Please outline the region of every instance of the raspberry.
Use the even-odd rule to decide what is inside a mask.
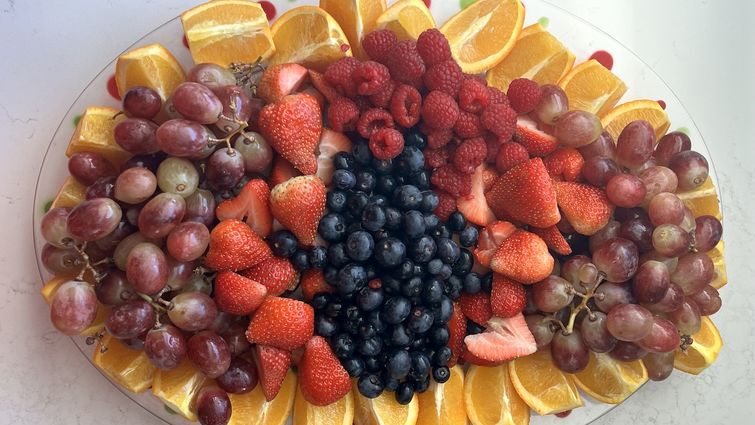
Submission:
[[[524,146],[515,142],[506,142],[501,145],[495,159],[496,169],[502,174],[517,165],[528,160],[529,158],[528,152]]]
[[[481,122],[484,128],[492,132],[497,136],[501,142],[509,141],[513,135],[516,129],[517,114],[513,109],[508,106],[501,104],[492,104],[485,109],[481,115]]]
[[[357,94],[357,88],[352,78],[352,74],[356,70],[360,63],[358,60],[352,57],[344,57],[328,66],[324,75],[326,81],[341,94],[351,98]]]
[[[357,130],[361,136],[367,139],[371,138],[372,134],[376,131],[383,128],[394,128],[394,122],[390,113],[384,109],[376,108],[371,108],[364,111],[357,121]]]
[[[435,188],[446,191],[451,195],[457,198],[460,196],[468,196],[471,192],[471,175],[460,172],[454,166],[447,164],[436,169],[433,173],[431,178],[431,182]]]
[[[417,89],[411,86],[405,84],[401,84],[394,90],[390,103],[390,111],[396,123],[403,127],[408,128],[417,124],[419,120],[420,116],[422,99],[421,95]]]
[[[366,61],[359,64],[352,74],[352,79],[356,85],[357,93],[361,95],[372,95],[378,93],[383,89],[390,79],[390,74],[388,68],[384,65],[374,61]]]
[[[485,161],[486,163],[495,164],[497,155],[500,149],[501,144],[497,136],[487,131],[483,137],[485,139],[487,147],[487,156]]]
[[[470,79],[475,80],[481,83],[485,86],[487,87],[488,85],[487,81],[483,76],[478,74],[474,74],[464,73],[464,77],[465,81]]]
[[[427,66],[432,66],[441,62],[452,59],[450,47],[446,37],[437,29],[431,28],[420,34],[417,40],[417,50]]]
[[[414,40],[402,40],[392,46],[386,63],[393,78],[403,83],[412,84],[420,80],[426,69],[424,62],[417,52],[416,43]]]
[[[389,106],[391,98],[396,87],[397,87],[397,83],[391,79],[381,90],[374,94],[369,96],[370,103],[375,107],[383,108],[387,108]]]
[[[481,136],[463,141],[456,150],[453,155],[452,162],[458,171],[467,174],[472,174],[477,167],[483,163],[487,155],[487,146],[485,141]]]
[[[397,157],[402,151],[404,147],[404,139],[402,134],[397,130],[390,128],[382,128],[373,132],[373,133],[369,140],[369,147],[374,157],[380,160],[388,160]]]
[[[458,119],[454,127],[454,132],[458,137],[466,139],[482,136],[484,132],[480,119],[477,115],[465,111],[461,111]]]
[[[369,109],[371,109],[372,106],[367,96],[354,96],[352,99],[357,106],[361,114],[362,113],[363,113]]]
[[[462,71],[458,64],[453,60],[448,60],[431,66],[424,75],[423,80],[425,86],[429,91],[438,90],[447,93],[453,97],[457,96],[462,81],[463,75]]]
[[[460,108],[465,111],[472,113],[477,114],[484,110],[488,105],[490,101],[490,93],[487,87],[476,78],[467,78],[462,81],[459,91],[458,98]]]
[[[445,146],[452,140],[453,134],[450,129],[444,130],[431,129],[426,127],[427,126],[422,125],[420,129],[427,137],[427,146],[432,149],[437,149],[441,148]]]
[[[437,216],[443,221],[447,221],[450,215],[457,210],[455,197],[448,193],[444,191],[440,190],[436,190],[439,200],[438,206],[435,208],[434,213]]]
[[[310,80],[313,86],[326,98],[328,102],[332,102],[339,96],[337,92],[325,79],[324,75],[310,69],[309,74]]]
[[[422,109],[422,117],[425,124],[434,129],[452,129],[459,115],[459,109],[455,100],[447,93],[440,91],[432,91],[425,97]]]
[[[576,182],[581,180],[583,167],[585,162],[583,156],[577,149],[569,147],[564,147],[556,150],[543,158],[544,165],[550,176],[555,180],[559,180]]]
[[[425,164],[432,169],[440,167],[448,163],[449,158],[449,154],[447,149],[443,148],[435,149],[428,149],[430,148],[424,150]]]
[[[351,100],[347,98],[338,96],[329,106],[327,113],[327,118],[330,128],[338,132],[353,131],[355,127],[356,123],[360,116],[360,112],[356,104]]]
[[[362,47],[367,54],[371,59],[379,62],[385,64],[391,49],[398,41],[394,31],[386,29],[372,31],[362,39]]]
[[[488,86],[489,100],[489,104],[502,104],[508,106],[510,106],[509,100],[505,93],[497,88]]]
[[[507,94],[511,107],[520,114],[525,114],[533,111],[540,101],[540,87],[536,82],[526,78],[518,78],[511,82],[508,89]]]

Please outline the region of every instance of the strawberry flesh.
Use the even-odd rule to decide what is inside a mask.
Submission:
[[[465,336],[465,342],[468,352],[475,357],[488,362],[502,362],[533,354],[537,349],[536,342],[525,321],[522,313],[510,318],[502,318],[494,317],[488,322],[485,332],[479,334]]]

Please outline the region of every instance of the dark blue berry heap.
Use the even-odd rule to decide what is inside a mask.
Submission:
[[[327,212],[319,223],[318,233],[328,244],[324,272],[326,282],[336,288],[336,294],[317,294],[311,302],[315,310],[315,332],[329,339],[334,352],[350,375],[358,379],[358,389],[366,397],[375,398],[385,390],[394,391],[397,402],[408,404],[415,393],[427,390],[431,378],[440,383],[449,380],[448,362],[451,356],[447,323],[453,311],[453,303],[467,285],[480,287],[480,279],[470,271],[475,260],[468,248],[477,242],[477,228],[468,225],[461,214],[455,213],[445,225],[433,212],[439,201],[438,196],[430,190],[429,173],[425,168],[422,150],[427,140],[418,130],[405,134],[406,144],[404,151],[394,160],[378,160],[373,157],[366,142],[357,139],[351,153],[338,153],[334,159],[333,185],[327,196]],[[305,263],[305,254],[293,253],[294,264]],[[458,233],[459,244],[451,238]],[[313,264],[309,253],[308,264]]]

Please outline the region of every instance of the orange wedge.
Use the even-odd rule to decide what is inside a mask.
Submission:
[[[725,262],[724,259],[724,241],[722,240],[713,249],[706,253],[711,259],[714,265],[714,277],[710,284],[713,288],[719,289],[725,285],[728,281]]]
[[[354,393],[355,401],[354,425],[413,425],[417,424],[419,405],[416,395],[408,405],[400,405],[396,400],[393,392],[384,391],[381,395],[376,398],[372,399],[367,398],[361,395],[356,388],[355,382],[351,393]]]
[[[315,406],[308,402],[304,397],[299,387],[297,390],[293,413],[293,425],[305,425],[309,424],[328,425],[352,425],[354,417],[354,397],[352,391],[338,401],[325,406]]]
[[[717,358],[723,345],[719,331],[709,317],[702,317],[700,330],[692,336],[694,342],[684,351],[678,350],[675,355],[674,364],[675,368],[684,372],[695,375],[699,374],[714,362]]]
[[[531,355],[508,362],[508,370],[514,387],[521,398],[532,410],[541,415],[548,415],[566,411],[582,406],[583,404],[572,375],[564,373],[555,366],[551,358],[550,349],[546,347]]]
[[[131,88],[137,86],[144,86],[155,89],[164,101],[175,89],[181,83],[185,81],[185,73],[181,66],[169,50],[159,44],[153,44],[135,49],[121,55],[116,62],[115,80],[121,97]]]
[[[612,109],[627,90],[625,83],[597,61],[592,59],[575,67],[559,81],[559,85],[567,94],[569,101],[570,110],[584,110],[602,116]]]
[[[393,31],[399,40],[413,39],[416,40],[421,33],[427,29],[436,27],[434,19],[424,2],[421,0],[398,0],[380,15],[375,22],[378,29],[388,29]]]
[[[722,215],[717,192],[710,175],[705,182],[700,186],[689,191],[678,192],[677,195],[693,213],[695,217],[706,215],[710,215],[722,220]]]
[[[464,388],[464,399],[469,420],[474,425],[528,425],[530,420],[530,408],[519,396],[514,388],[509,376],[508,365],[493,367],[482,367],[474,365],[467,370]]]
[[[195,63],[211,62],[226,67],[232,63],[253,63],[259,59],[268,59],[275,51],[271,33],[265,12],[258,3],[242,0],[218,0],[205,3],[188,10],[181,14],[181,19],[192,57]]]
[[[191,421],[196,421],[197,417],[195,411],[195,399],[198,392],[204,385],[207,378],[197,369],[190,360],[186,359],[177,368],[170,370],[158,370],[155,374],[152,386],[152,390],[153,394],[174,411],[180,414]]]
[[[452,425],[465,423],[467,416],[464,401],[465,379],[463,369],[458,365],[451,368],[451,374],[449,380],[442,384],[432,383],[428,391],[418,394],[419,411],[417,423],[425,425]]]
[[[478,0],[459,12],[448,20],[439,30],[448,38],[453,56],[466,73],[479,73],[487,71],[502,61],[513,48],[522,30],[524,19],[524,8],[520,0]]]
[[[72,176],[68,176],[59,190],[51,205],[51,208],[62,207],[71,208],[77,205],[85,199],[86,187],[80,183],[74,178]]]
[[[564,45],[537,22],[523,29],[512,50],[502,61],[487,72],[486,79],[490,85],[506,91],[511,81],[517,78],[526,78],[534,80],[540,85],[557,83],[573,66],[575,56],[563,46]]]
[[[276,397],[270,402],[266,401],[262,390],[261,385],[257,385],[251,392],[243,394],[228,394],[231,401],[232,409],[232,415],[228,425],[285,425],[293,409],[297,385],[296,384],[296,376],[293,372],[289,370]]]
[[[115,141],[113,137],[113,130],[116,124],[126,117],[123,115],[116,115],[121,111],[115,108],[100,106],[93,106],[87,108],[79,121],[65,153],[68,157],[77,152],[94,152],[102,155],[117,167],[123,162],[132,156],[131,154],[121,148]]]
[[[623,401],[643,385],[648,379],[647,371],[641,360],[630,362],[623,362],[614,359],[607,354],[590,352],[590,357],[587,367],[582,371],[573,375],[577,386],[598,401],[609,404],[617,404]]]
[[[272,27],[272,35],[277,51],[270,61],[270,65],[293,62],[323,72],[328,65],[342,57],[352,55],[351,48],[347,37],[336,20],[323,9],[313,6],[300,6],[290,10],[278,18]]]
[[[145,391],[152,385],[156,370],[142,350],[132,350],[107,333],[95,347],[92,361],[104,374],[128,390],[137,393]]]
[[[353,55],[358,58],[364,60],[369,59],[361,46],[361,42],[364,36],[374,30],[377,24],[377,19],[386,9],[386,4],[385,0],[320,0],[319,6],[327,12],[337,21],[349,40]]]
[[[626,125],[633,121],[640,120],[644,120],[650,123],[655,130],[656,138],[658,141],[666,133],[670,125],[669,117],[657,101],[653,100],[640,99],[621,104],[617,106],[601,118],[602,127],[611,134],[616,141],[619,135]]]

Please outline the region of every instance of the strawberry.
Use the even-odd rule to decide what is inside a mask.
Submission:
[[[458,198],[457,201],[457,210],[462,213],[467,220],[478,225],[485,226],[496,220],[494,213],[488,205],[485,197],[484,186],[484,174],[485,165],[479,165],[472,176],[471,191],[470,195]]]
[[[336,90],[327,82],[322,74],[314,70],[309,69],[309,77],[312,84],[325,98],[329,102],[333,102],[336,98],[340,96]]]
[[[559,207],[568,221],[578,233],[589,236],[594,234],[608,223],[613,213],[614,205],[610,203],[604,191],[596,187],[584,184],[569,182],[553,182]]]
[[[524,285],[497,273],[493,273],[493,278],[491,294],[491,308],[494,316],[504,318],[512,317],[522,312],[526,303],[526,294]]]
[[[351,383],[349,375],[331,349],[327,341],[322,336],[314,336],[306,344],[303,356],[298,367],[299,387],[304,398],[309,402],[317,406],[324,406],[336,402],[348,394],[351,389]]]
[[[464,346],[464,337],[466,336],[467,320],[463,313],[459,304],[455,303],[452,315],[447,324],[449,333],[449,340],[447,345],[452,351],[452,356],[448,363],[448,367],[453,367],[458,361],[462,353]]]
[[[273,296],[268,296],[259,307],[252,317],[246,332],[247,339],[252,343],[267,345],[290,351],[299,347],[306,343],[313,334],[314,328],[314,312],[311,306],[298,300]]]
[[[495,181],[499,175],[495,168],[487,164],[483,164],[483,172],[482,176],[483,184],[483,190],[486,192],[491,189]]]
[[[221,271],[216,275],[214,286],[214,298],[218,307],[220,310],[234,315],[245,316],[250,314],[257,309],[264,299],[267,294],[267,288],[256,281],[230,271]]]
[[[310,246],[314,243],[319,221],[325,211],[326,193],[326,188],[323,182],[316,176],[299,176],[275,186],[271,192],[271,210],[273,215],[282,225],[290,230],[299,240],[302,244]]]
[[[501,365],[505,361],[491,361],[482,359],[478,357],[473,354],[467,349],[465,344],[464,351],[462,355],[462,360],[466,363],[475,365],[479,366],[490,367],[495,367]]]
[[[489,321],[485,332],[479,334],[466,336],[465,341],[468,352],[474,357],[491,362],[502,362],[533,354],[537,349],[535,340],[527,325],[523,315],[520,313],[510,318],[494,318]]]
[[[490,224],[480,231],[477,245],[474,251],[476,262],[486,268],[490,267],[490,260],[502,242],[517,230],[515,226],[511,223],[506,221],[497,221]]]
[[[554,258],[549,254],[547,246],[541,238],[533,233],[522,230],[518,230],[502,242],[490,261],[490,267],[493,271],[525,284],[531,284],[542,280],[551,273],[554,265]]]
[[[582,155],[576,148],[560,148],[543,158],[544,165],[549,174],[553,179],[561,181],[569,181],[573,182],[582,180],[582,170],[585,161]]]
[[[282,157],[280,156],[276,156],[273,161],[271,170],[268,179],[269,187],[273,187],[294,177],[302,175],[300,171],[293,167],[293,165]]]
[[[550,250],[551,250],[561,255],[567,255],[571,254],[572,250],[569,244],[556,226],[550,226],[550,227],[543,229],[532,227],[529,230],[542,238]]]
[[[459,299],[459,305],[464,315],[469,319],[480,325],[484,326],[493,315],[491,307],[489,294],[482,291],[475,294],[463,293]]]
[[[309,75],[306,68],[296,63],[284,63],[270,67],[265,71],[257,85],[256,94],[267,103],[273,103],[277,102],[286,96],[296,91],[305,82]]]
[[[333,156],[339,152],[350,152],[352,148],[352,142],[342,133],[333,131],[325,127],[322,132],[318,149],[317,164],[317,176],[328,186],[331,182],[334,170],[333,165]]]
[[[301,280],[301,286],[303,298],[306,302],[310,302],[314,296],[319,293],[335,293],[335,287],[331,286],[325,280],[324,275],[321,269],[309,269],[303,273]]]
[[[526,117],[521,116],[517,118],[516,132],[513,137],[513,141],[519,143],[525,147],[528,153],[532,156],[545,156],[557,149],[558,143],[555,137],[538,129],[536,122]]]
[[[220,203],[216,209],[216,215],[219,220],[234,219],[243,220],[254,230],[256,234],[262,237],[266,237],[271,233],[273,220],[269,205],[270,190],[266,182],[261,179],[253,179],[246,183],[239,194],[235,198],[226,200]]]
[[[554,225],[561,219],[556,202],[556,198],[551,180],[541,158],[534,158],[516,166],[500,176],[486,194],[486,198],[491,208],[498,218],[510,217],[529,225],[542,228]]]
[[[205,265],[214,270],[225,270],[236,271],[249,268],[271,257],[272,253],[269,247],[264,240],[254,233],[250,226],[239,220],[229,219],[220,222],[211,232],[208,252],[205,258]]]
[[[257,344],[253,353],[254,358],[257,365],[259,380],[264,396],[267,401],[271,401],[275,398],[290,367],[292,362],[291,354],[287,351],[276,348]]]
[[[326,106],[326,101],[327,99],[323,96],[321,92],[314,87],[309,85],[299,90],[299,93],[307,94],[313,97],[317,102],[321,110]]]
[[[259,282],[266,287],[269,295],[277,296],[288,290],[295,289],[299,280],[299,274],[292,264],[287,258],[272,256],[272,257],[249,269],[240,272],[241,275],[253,280]]]
[[[315,174],[317,167],[315,150],[319,142],[323,125],[320,107],[315,98],[310,95],[300,93],[285,96],[277,102],[266,105],[260,113],[259,120],[260,132],[276,151],[296,168],[305,174]]]

